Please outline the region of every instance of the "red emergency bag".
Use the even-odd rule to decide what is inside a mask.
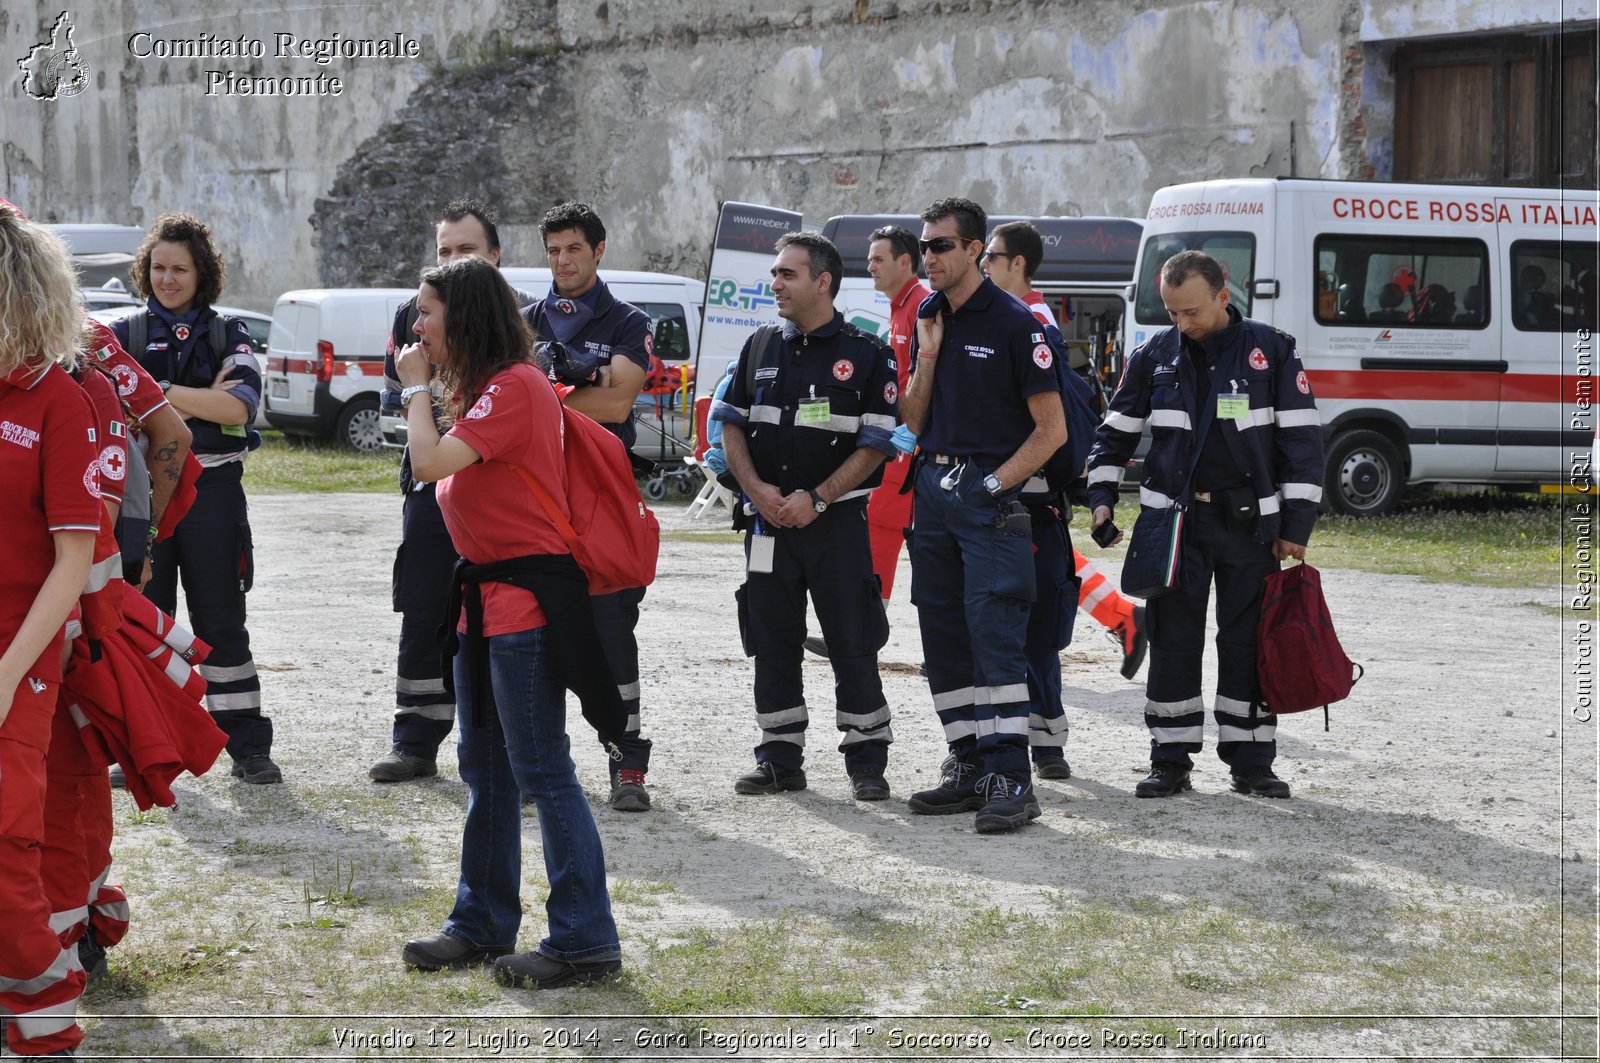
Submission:
[[[1326,731],[1328,706],[1346,698],[1365,670],[1347,657],[1337,636],[1321,587],[1319,571],[1305,562],[1267,576],[1257,632],[1257,667],[1262,698],[1268,711],[1281,715],[1324,707]]]
[[[570,520],[563,514],[548,490],[521,466],[513,466],[544,509],[588,578],[590,595],[601,595],[649,585],[655,578],[660,538],[659,523],[640,495],[626,448],[616,436],[587,416],[562,405],[562,445]]]

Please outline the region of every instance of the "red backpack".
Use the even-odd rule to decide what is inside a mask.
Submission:
[[[562,404],[562,443],[570,521],[564,517],[549,492],[523,467],[513,466],[548,514],[588,578],[591,596],[650,585],[655,578],[660,536],[658,521],[644,502],[637,487],[626,448],[617,437],[589,417]]]
[[[1309,564],[1302,563],[1269,575],[1264,582],[1264,594],[1257,632],[1257,665],[1262,698],[1268,711],[1281,715],[1324,707],[1327,730],[1327,706],[1346,698],[1365,670],[1348,658],[1339,642],[1320,585],[1320,572]]]

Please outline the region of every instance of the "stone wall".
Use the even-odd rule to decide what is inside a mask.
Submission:
[[[939,0],[914,6],[889,0],[820,0],[775,13],[727,0],[410,0],[265,14],[236,0],[216,0],[202,18],[192,0],[121,0],[77,12],[77,45],[94,71],[82,95],[48,102],[25,98],[16,79],[4,85],[0,148],[3,190],[44,220],[148,223],[163,209],[190,209],[212,221],[232,262],[228,301],[262,308],[291,286],[410,283],[431,256],[429,221],[448,198],[473,193],[499,206],[508,263],[540,264],[536,219],[547,205],[572,195],[595,202],[611,228],[607,265],[700,273],[719,200],[752,200],[792,206],[819,223],[832,213],[917,209],[940,194],[967,193],[997,212],[1142,215],[1151,194],[1164,184],[1208,176],[1388,177],[1393,107],[1388,58],[1396,40],[1594,17],[1595,0],[1172,0]],[[418,61],[338,60],[320,68],[301,60],[138,59],[126,39],[141,28],[157,34],[384,36],[400,30],[421,42]],[[219,66],[255,76],[328,72],[347,82],[338,99],[206,97],[204,71]],[[49,30],[63,0],[35,0],[0,11],[3,54],[21,56]]]

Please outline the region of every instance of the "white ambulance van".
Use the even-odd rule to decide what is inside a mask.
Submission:
[[[415,293],[415,289],[318,289],[289,291],[279,296],[274,309],[265,362],[266,379],[265,414],[272,425],[286,432],[330,438],[365,452],[380,448],[383,442],[379,427],[379,397],[387,341],[396,309]]]
[[[1327,504],[1340,513],[1377,516],[1394,509],[1407,483],[1449,482],[1522,486],[1565,483],[1592,442],[1593,373],[1591,339],[1596,323],[1600,205],[1594,192],[1285,179],[1212,180],[1162,188],[1150,205],[1125,330],[1129,351],[1170,323],[1157,290],[1160,265],[1185,248],[1207,252],[1224,264],[1231,301],[1244,313],[1293,335],[1308,371],[1324,425]]]

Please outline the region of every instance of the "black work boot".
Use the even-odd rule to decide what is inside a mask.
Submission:
[[[938,787],[913,794],[908,800],[908,806],[912,812],[927,815],[945,815],[977,810],[985,804],[985,795],[978,790],[976,766],[951,757],[942,765],[943,777]]]
[[[799,791],[807,788],[807,779],[803,769],[783,769],[769,762],[757,763],[755,770],[736,779],[734,787],[736,793],[744,795],[768,795],[788,791]]]
[[[986,800],[975,816],[975,828],[978,833],[994,833],[1015,829],[1040,816],[1041,809],[1031,783],[1027,781],[1018,782],[1003,774],[994,773],[984,777],[979,783]]]
[[[1166,761],[1152,762],[1149,776],[1137,784],[1135,790],[1136,797],[1143,798],[1168,797],[1192,789],[1190,778],[1190,768],[1177,763]]]
[[[1231,785],[1234,791],[1243,794],[1268,798],[1288,799],[1291,793],[1289,784],[1276,777],[1269,766],[1243,769],[1232,774]]]

